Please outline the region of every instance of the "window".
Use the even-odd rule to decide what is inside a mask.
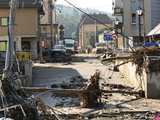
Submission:
[[[7,50],[7,41],[0,41],[0,51],[3,52]]]
[[[132,19],[131,17],[132,21],[131,20],[132,24],[136,24],[136,13],[132,13]]]
[[[0,26],[8,26],[8,17],[1,17],[0,20]]]

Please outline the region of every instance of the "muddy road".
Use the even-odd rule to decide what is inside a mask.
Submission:
[[[135,95],[131,95],[120,93],[109,93],[103,94],[103,97],[101,99],[102,105],[95,108],[80,108],[80,101],[78,97],[62,96],[58,96],[53,93],[47,92],[39,95],[45,103],[45,104],[50,106],[54,108],[57,112],[57,114],[63,114],[62,118],[67,120],[74,119],[80,119],[85,120],[83,119],[104,120],[152,120],[154,117],[156,112],[158,112],[160,107],[160,101],[158,100],[145,99]],[[100,87],[104,90],[108,90],[108,84],[117,85],[127,86],[127,88],[118,88],[119,90],[124,89],[127,91],[131,91],[136,89],[125,78],[120,72],[115,72],[111,71],[114,65],[106,66],[102,65],[95,55],[78,55],[74,61],[69,63],[47,63],[43,64],[35,63],[33,71],[33,87],[45,87],[59,89],[73,89],[80,88],[87,84],[87,80],[95,73],[95,71],[99,70],[101,74]],[[68,118],[64,117],[64,114],[70,116],[70,114],[73,118],[68,117]]]

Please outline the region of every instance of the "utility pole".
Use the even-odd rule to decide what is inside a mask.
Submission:
[[[54,30],[56,29],[54,28],[54,24],[56,24],[56,5],[55,5],[56,0],[49,1],[52,3],[50,4],[50,21],[51,21],[51,43],[52,43],[52,48],[54,46],[54,44],[58,42],[57,38],[56,38],[55,31],[53,31],[53,28],[54,28]],[[53,13],[54,13],[54,16],[53,16]],[[53,20],[54,20],[54,23]],[[54,38],[53,35],[54,35]],[[55,11],[53,12],[53,11]],[[54,17],[54,18],[53,18]],[[54,32],[54,33],[53,33]]]
[[[14,27],[16,12],[17,0],[11,0],[10,5],[10,11],[8,23],[8,36],[7,49],[6,54],[5,67],[3,75],[3,78],[1,79],[5,79],[7,76],[8,72],[10,72],[12,70],[13,64],[15,58],[14,43]]]
[[[38,19],[37,17],[38,21],[38,34],[39,48],[39,55],[40,63],[43,62],[43,51],[42,44],[42,40],[41,31],[42,33],[41,28],[40,16],[40,12],[38,10]]]
[[[52,0],[49,1],[50,9],[49,7],[50,15],[50,33],[51,43],[51,47],[52,49],[54,44],[53,37],[53,10],[52,12],[53,8]]]
[[[12,71],[12,69],[15,57],[14,44],[14,26],[15,20],[16,10],[17,0],[11,0],[10,5],[10,11],[8,23],[8,36],[7,49],[6,53],[5,66],[4,71],[2,77],[2,79],[3,81],[8,78],[10,74]],[[3,103],[5,99],[2,97],[4,97],[4,93],[2,89],[2,81],[0,81],[0,94],[2,98]]]
[[[55,4],[56,0],[54,0],[54,23],[56,26],[57,23],[57,19],[56,21],[57,17],[56,4],[56,2]],[[54,34],[56,43],[58,43],[58,39],[57,34],[55,31],[55,26],[54,28]],[[57,27],[56,28],[57,30]]]
[[[95,43],[97,43],[97,21],[95,19],[95,41],[94,46],[95,48]]]

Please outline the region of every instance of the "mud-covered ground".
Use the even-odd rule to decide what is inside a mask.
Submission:
[[[80,106],[80,102],[78,97],[56,96],[58,95],[51,93],[47,92],[39,95],[46,104],[52,106],[57,112],[57,114],[64,114],[70,116],[77,116],[74,119],[107,120],[152,120],[160,109],[160,100],[155,100],[142,98],[136,95],[131,95],[119,93],[115,93],[103,94],[101,99],[102,105],[96,107],[91,109],[81,108]],[[90,76],[94,74],[97,69],[101,72],[101,79],[100,84],[102,89],[106,90],[111,88],[104,84],[120,84],[129,87],[125,90],[132,91],[137,90],[132,84],[128,82],[120,72],[114,72],[110,70],[113,66],[106,66],[102,65],[95,55],[79,55],[74,58],[74,62],[68,63],[47,63],[43,64],[35,63],[33,71],[33,86],[38,87],[46,87],[58,89],[79,89],[87,84],[87,80]],[[63,119],[71,119],[70,117]],[[120,90],[123,88],[117,88]]]

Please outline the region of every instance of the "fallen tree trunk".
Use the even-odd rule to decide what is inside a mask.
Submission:
[[[131,59],[131,56],[126,56],[128,57],[113,57],[105,59],[102,60],[102,62],[112,61],[117,60],[124,60]]]
[[[118,90],[94,90],[90,91],[83,89],[85,90],[81,89],[54,89],[50,88],[36,87],[23,87],[23,90],[33,93],[42,93],[43,95],[43,92],[49,92],[53,93],[57,95],[57,94],[60,95],[65,96],[69,96],[73,97],[74,95],[77,96],[81,96],[83,93],[83,95],[86,94],[93,94],[97,92],[104,93],[119,93],[133,95],[138,95],[143,94],[143,91],[134,91]]]
[[[132,95],[139,95],[140,97],[144,97],[144,91],[133,91],[119,90],[103,90],[100,92],[105,93],[118,93]]]

